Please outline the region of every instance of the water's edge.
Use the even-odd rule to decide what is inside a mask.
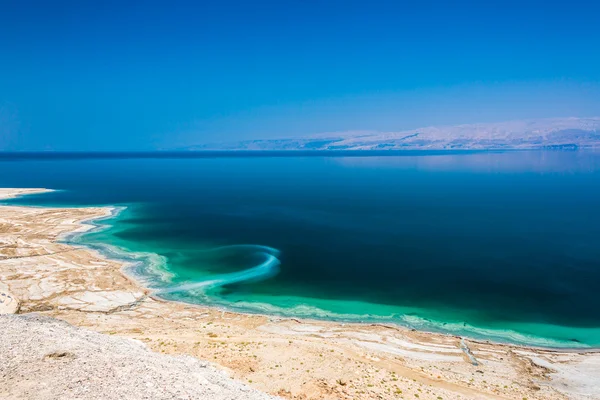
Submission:
[[[93,227],[89,229],[72,232],[62,237],[61,242],[74,246],[81,246],[98,252],[104,257],[123,263],[122,273],[140,286],[151,291],[152,296],[163,301],[174,301],[195,306],[212,307],[223,311],[282,318],[298,318],[310,320],[372,325],[377,324],[403,329],[412,329],[433,334],[466,338],[473,341],[559,351],[596,351],[598,348],[583,344],[575,346],[571,343],[567,344],[542,337],[529,337],[514,331],[469,333],[466,325],[464,334],[444,330],[436,327],[433,321],[423,320],[416,324],[402,323],[396,317],[388,319],[380,316],[364,315],[360,316],[340,315],[324,310],[320,313],[312,315],[297,315],[291,311],[273,307],[266,312],[234,304],[212,301],[204,295],[201,302],[193,302],[187,301],[183,298],[175,298],[168,295],[174,290],[162,290],[163,285],[168,285],[171,275],[169,271],[167,258],[156,253],[142,252],[135,252],[106,243],[86,240],[86,235],[109,229],[115,225],[105,222],[117,219],[128,206],[105,206],[109,211],[108,215],[90,219],[81,223]],[[471,327],[472,331],[483,330],[476,327]],[[203,281],[198,283],[203,286]]]
[[[296,318],[343,323],[376,324],[404,329],[412,329],[433,334],[467,338],[474,341],[503,344],[523,347],[563,351],[594,351],[600,348],[584,344],[575,345],[557,340],[525,334],[510,330],[495,330],[466,325],[455,327],[455,331],[446,328],[448,324],[441,321],[433,321],[413,315],[392,315],[388,318],[374,315],[340,314],[314,306],[303,307],[303,313],[269,304],[250,304],[244,305],[222,302],[204,295],[195,302],[171,295],[174,292],[187,289],[168,287],[172,275],[168,268],[168,259],[160,254],[149,252],[135,252],[125,248],[96,240],[87,240],[90,234],[107,230],[115,226],[119,217],[131,206],[90,205],[86,207],[98,207],[106,210],[107,214],[80,221],[81,228],[63,235],[59,238],[59,242],[76,247],[83,247],[99,253],[106,258],[123,263],[122,273],[139,286],[150,291],[152,296],[163,301],[174,301],[196,306],[213,307],[224,311],[283,318]],[[194,286],[209,286],[204,282],[197,282]],[[18,197],[39,193],[24,193]],[[55,207],[38,206],[42,208],[59,208]],[[68,206],[60,208],[77,208]]]

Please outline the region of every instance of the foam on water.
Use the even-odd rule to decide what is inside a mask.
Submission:
[[[251,268],[237,272],[219,275],[211,279],[197,282],[190,282],[156,290],[156,294],[161,294],[179,292],[205,290],[231,284],[243,282],[250,282],[267,279],[277,274],[279,268],[280,262],[277,257],[279,250],[267,246],[244,244],[240,245],[223,246],[212,249],[203,250],[207,252],[213,252],[243,249],[264,257],[263,262]]]

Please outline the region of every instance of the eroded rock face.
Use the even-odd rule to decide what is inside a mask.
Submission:
[[[101,334],[72,326],[63,321],[33,314],[21,315],[0,315],[0,398],[21,399],[138,399],[183,399],[232,400],[236,399],[265,400],[276,398],[259,392],[231,379],[205,362],[189,356],[168,356],[152,352],[142,343],[134,340]]]

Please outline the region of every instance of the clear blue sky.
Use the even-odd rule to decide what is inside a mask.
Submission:
[[[162,1],[50,1],[4,0],[0,2],[0,150],[142,150],[178,147],[202,142],[301,135],[344,130],[397,130],[429,125],[480,122],[539,117],[600,115],[600,6],[598,1],[411,1],[226,1],[204,2]]]

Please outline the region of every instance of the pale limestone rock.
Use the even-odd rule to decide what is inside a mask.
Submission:
[[[7,286],[0,281],[0,314],[13,314],[17,312],[19,308],[19,303],[17,299],[9,292]]]
[[[66,308],[95,312],[109,312],[115,309],[131,306],[144,297],[144,292],[102,291],[94,292],[86,291],[73,294],[59,298],[58,302],[59,306]]]

